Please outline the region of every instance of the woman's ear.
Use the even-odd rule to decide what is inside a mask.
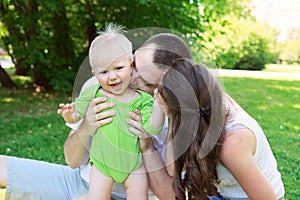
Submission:
[[[94,75],[95,77],[95,73],[92,69],[92,75]]]

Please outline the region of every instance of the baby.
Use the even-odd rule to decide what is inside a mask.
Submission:
[[[151,95],[142,91],[133,89],[129,87],[130,78],[133,64],[132,45],[130,41],[121,33],[122,28],[109,24],[105,31],[95,38],[92,43],[89,52],[89,57],[93,75],[97,78],[99,84],[87,88],[81,92],[80,96],[75,100],[75,104],[68,105],[60,104],[60,108],[59,112],[67,123],[73,123],[83,119],[89,103],[94,97],[100,96],[104,96],[116,105],[112,108],[116,113],[112,122],[98,128],[97,132],[93,135],[93,139],[90,152],[90,162],[92,165],[90,177],[89,191],[87,196],[83,196],[78,199],[102,199],[100,200],[109,199],[112,188],[114,182],[123,182],[126,189],[127,199],[132,200],[136,199],[139,200],[148,199],[148,189],[147,176],[143,165],[141,153],[139,149],[139,139],[128,131],[128,126],[126,122],[129,112],[133,112],[137,109],[140,110],[144,129],[151,135],[159,133],[164,123],[164,115],[159,105],[155,103]]]

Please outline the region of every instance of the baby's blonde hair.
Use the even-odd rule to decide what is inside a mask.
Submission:
[[[106,67],[108,66],[117,59],[124,56],[127,56],[131,63],[133,61],[132,48],[132,43],[122,34],[125,32],[124,27],[109,22],[106,26],[104,31],[99,32],[99,34],[92,42],[89,51],[89,59],[92,69],[96,67]]]

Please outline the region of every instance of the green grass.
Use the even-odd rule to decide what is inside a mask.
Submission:
[[[288,200],[294,200],[299,199],[300,195],[300,116],[300,81],[283,81],[243,78],[226,78],[222,78],[225,90],[229,94],[247,111],[258,121],[264,130],[278,163],[278,168],[281,173],[286,192],[285,198]],[[63,144],[69,132],[69,128],[65,127],[63,121],[56,111],[60,102],[69,102],[72,100],[67,96],[61,96],[45,93],[37,93],[30,90],[7,90],[0,87],[0,154],[30,158],[48,161],[56,163],[65,164],[63,153]]]
[[[282,81],[245,78],[222,78],[225,90],[229,94],[251,115],[256,119],[263,129],[268,139],[278,164],[278,168],[281,173],[286,192],[285,199],[292,200],[299,199],[300,195],[300,130],[300,81]]]
[[[63,144],[68,134],[69,130],[64,124],[62,119],[56,112],[58,108],[58,104],[61,102],[70,102],[71,98],[45,93],[38,93],[28,90],[9,90],[0,88],[0,122],[1,120],[0,129],[0,154],[36,159],[65,164],[64,163],[63,150]]]

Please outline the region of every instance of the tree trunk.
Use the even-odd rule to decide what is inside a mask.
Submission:
[[[90,45],[91,43],[97,35],[97,29],[95,25],[96,20],[94,19],[98,18],[94,16],[93,9],[95,6],[92,0],[91,1],[87,1],[86,4],[87,17],[86,26],[86,36],[87,34],[86,43],[86,47],[87,55],[90,47]]]
[[[7,73],[2,67],[0,64],[0,82],[2,86],[2,87],[7,88],[17,88],[17,86],[11,79]]]
[[[60,9],[57,10],[53,17],[54,21],[53,25],[54,41],[56,56],[60,57],[65,59],[65,64],[64,62],[62,67],[60,62],[58,68],[65,68],[67,69],[69,67],[70,63],[75,56],[73,51],[74,49],[72,41],[69,32],[70,28],[69,27],[67,15],[66,7],[65,3],[62,2],[57,4],[60,5]]]
[[[46,78],[45,74],[39,71],[36,71],[34,74],[34,82],[37,86],[42,88],[48,91],[52,90],[53,88],[50,84],[50,80],[47,78]]]

